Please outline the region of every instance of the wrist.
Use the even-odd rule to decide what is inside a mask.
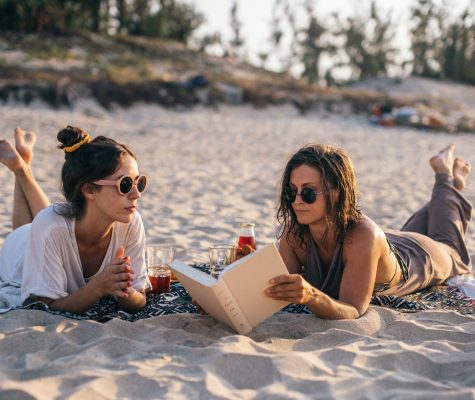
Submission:
[[[319,291],[314,288],[312,288],[310,295],[310,299],[304,304],[309,308],[314,308],[318,306],[319,300]]]
[[[104,294],[103,288],[98,283],[97,279],[93,278],[86,284],[86,288],[87,286],[91,292],[95,297],[100,298],[104,297],[106,294],[105,292]]]
[[[23,180],[28,177],[32,175],[31,172],[29,165],[28,165],[24,162],[22,162],[21,166],[20,166],[13,171],[13,172],[15,176],[18,180]]]

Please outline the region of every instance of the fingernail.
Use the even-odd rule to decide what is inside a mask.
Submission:
[[[275,279],[271,279],[269,282],[272,284],[276,283],[275,282]]]

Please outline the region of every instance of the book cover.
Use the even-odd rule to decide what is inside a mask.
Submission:
[[[197,303],[209,314],[242,334],[250,332],[254,326],[289,304],[288,302],[276,300],[268,297],[264,294],[265,289],[270,286],[269,280],[274,277],[288,272],[275,244],[270,244],[238,260],[226,267],[217,279],[203,272],[193,268],[176,259],[169,265],[179,280]]]

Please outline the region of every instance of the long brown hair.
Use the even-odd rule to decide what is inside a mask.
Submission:
[[[277,212],[277,219],[281,226],[280,238],[286,230],[289,243],[296,242],[291,237],[298,238],[301,247],[305,242],[305,237],[309,231],[308,225],[299,224],[291,203],[286,194],[290,184],[291,171],[300,166],[305,165],[315,168],[321,173],[327,213],[327,221],[330,225],[330,215],[334,226],[337,242],[342,243],[347,232],[361,216],[361,211],[357,203],[359,192],[353,165],[348,154],[344,149],[324,144],[308,144],[297,151],[288,161],[282,176],[279,202]],[[337,192],[338,196],[335,205],[332,204],[331,195],[332,190]]]

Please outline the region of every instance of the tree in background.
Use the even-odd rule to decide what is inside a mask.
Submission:
[[[117,5],[117,21],[118,23],[117,30],[119,34],[123,34],[128,32],[129,31],[128,26],[129,28],[129,15],[128,8],[126,0],[118,0],[116,1]]]
[[[288,73],[292,67],[301,62],[301,48],[300,44],[303,27],[299,26],[297,22],[298,20],[297,15],[298,11],[302,9],[302,1],[288,0],[275,0],[272,11],[272,18],[270,24],[270,48],[268,52],[262,52],[266,59],[271,58],[277,60],[281,66],[281,72]]]
[[[433,0],[417,0],[416,4],[411,11],[411,21],[413,21],[413,25],[411,29],[411,49],[413,56],[413,74],[418,76],[429,77],[438,77],[441,69],[440,60],[440,56],[443,51],[440,46],[441,42],[441,25],[442,17],[441,10],[434,4]]]
[[[323,20],[323,16],[316,14],[311,0],[274,0],[269,30],[270,46],[259,51],[261,66],[265,67],[269,64],[279,65],[282,72],[302,71],[302,77],[311,82],[319,82],[323,75],[329,84],[334,83],[333,72],[343,67],[351,70],[351,80],[357,80],[388,75],[392,66],[396,66],[396,50],[393,45],[395,31],[390,16],[382,17],[373,0],[369,15],[357,13],[341,22],[337,16]],[[130,34],[176,40],[188,45],[189,40],[205,20],[188,1],[182,0],[0,0],[0,31],[41,32],[61,33],[82,31],[103,34]],[[475,12],[474,3],[458,16],[452,17],[448,5],[438,6],[441,0],[416,0],[411,8],[410,31],[410,46],[413,59],[404,61],[399,68],[409,64],[414,75],[435,78],[445,78],[475,84]],[[224,45],[218,32],[202,37],[198,42],[198,47],[202,52],[214,45],[222,46],[224,53],[244,58],[244,39],[242,33],[242,24],[238,16],[239,0],[233,0],[230,14],[232,38]],[[322,72],[322,59],[334,64]]]
[[[443,78],[475,84],[475,12],[469,7],[454,19],[450,17],[450,10],[447,5],[438,8],[433,0],[419,0],[412,10],[412,16],[414,24],[411,30],[411,49],[413,56],[413,75],[434,78]]]
[[[51,32],[55,33],[69,31],[89,31],[108,34],[112,28],[121,33],[156,37],[175,40],[186,43],[194,31],[201,25],[204,20],[202,15],[195,11],[193,7],[177,0],[0,0],[0,30],[9,30],[27,32]]]
[[[306,7],[308,22],[307,27],[301,30],[301,35],[302,37],[299,42],[301,50],[300,58],[303,65],[303,71],[301,76],[306,79],[311,83],[319,82],[320,78],[320,68],[321,58],[324,53],[331,55],[336,52],[336,45],[332,43],[333,39],[331,32],[321,24],[315,15],[313,6],[311,2],[307,2]],[[327,72],[331,77],[331,72]]]
[[[282,17],[280,14],[281,5],[284,0],[275,0],[272,10],[272,13],[270,25],[270,36],[269,40],[270,44],[270,49],[267,51],[262,51],[261,59],[263,62],[263,66],[265,66],[264,62],[266,62],[273,55],[280,53],[281,44],[283,35],[284,35],[282,27]]]
[[[221,35],[218,31],[213,33],[209,33],[205,35],[198,39],[198,45],[199,51],[204,52],[206,51],[208,47],[212,46],[217,45],[222,47],[223,43],[222,42]]]
[[[196,12],[194,8],[184,3],[179,2],[175,0],[159,0],[154,2],[149,0],[136,0],[131,4],[130,21],[128,33],[134,35],[154,37],[175,40],[186,44],[193,32],[201,25],[204,20],[202,15]],[[129,15],[129,12],[125,11],[125,15]]]
[[[242,49],[244,45],[244,40],[241,34],[241,30],[242,24],[238,17],[238,4],[237,0],[235,0],[232,5],[230,13],[230,23],[232,32],[232,36],[229,42],[229,51],[230,55],[235,56],[235,57],[241,55]]]
[[[473,11],[467,9],[452,23],[447,23],[443,25],[442,33],[442,46],[440,59],[441,73],[442,77],[454,80],[475,83],[475,35],[474,16]],[[446,10],[443,15],[446,15]]]
[[[80,30],[78,29],[92,30],[94,17],[91,13],[90,3],[86,2],[70,0],[62,1],[58,0],[0,0],[0,30],[7,30],[29,32],[52,32],[57,33],[69,30]]]
[[[388,75],[389,66],[396,65],[395,58],[397,50],[392,44],[395,34],[390,16],[384,19],[380,16],[374,0],[371,5],[369,18],[358,16],[348,18],[345,23],[340,24],[340,28],[337,33],[342,36],[344,40],[342,49],[348,59],[347,65],[351,68],[351,78],[354,80],[361,80],[373,77],[384,76]]]

